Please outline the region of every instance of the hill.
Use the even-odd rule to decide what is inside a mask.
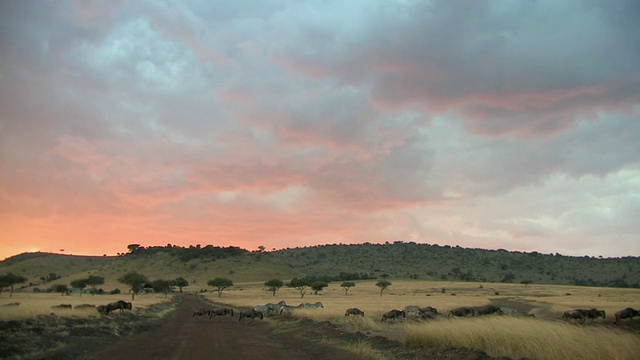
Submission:
[[[18,287],[49,289],[55,284],[64,284],[69,285],[71,281],[92,275],[104,277],[106,283],[100,287],[107,291],[118,288],[123,290],[127,287],[116,279],[129,272],[135,271],[146,276],[151,281],[161,279],[174,279],[181,276],[189,281],[191,291],[207,287],[207,281],[217,277],[228,278],[235,283],[262,282],[273,278],[288,279],[305,276],[304,275],[277,259],[258,253],[252,253],[236,247],[224,248],[209,246],[203,248],[197,247],[182,248],[178,247],[167,248],[165,247],[135,248],[132,252],[122,256],[108,257],[66,255],[47,253],[26,253],[12,257],[0,262],[0,275],[8,272],[28,278],[26,282]]]
[[[428,280],[450,280],[492,282],[508,282],[519,283],[525,281],[541,284],[555,284],[622,287],[640,287],[640,257],[610,258],[576,257],[555,254],[512,252],[501,250],[474,249],[407,242],[396,242],[383,244],[333,245],[324,245],[304,248],[286,249],[270,253],[273,257],[286,263],[302,273],[312,276],[335,276],[342,280],[353,280],[363,278],[377,278],[385,274],[392,278],[408,278]]]
[[[339,244],[287,249],[269,252],[251,252],[237,247],[191,246],[187,248],[174,246],[145,248],[138,245],[130,246],[129,253],[114,257],[77,256],[45,253],[27,253],[15,256],[0,262],[0,274],[10,272],[27,278],[26,287],[38,287],[44,291],[55,284],[68,284],[72,281],[92,275],[105,277],[104,290],[127,287],[116,280],[131,270],[146,275],[150,280],[184,278],[189,281],[191,291],[207,287],[207,281],[216,277],[229,278],[235,283],[263,282],[272,279],[288,280],[307,276],[339,281],[377,278],[491,282],[553,284],[640,288],[640,257],[608,258],[576,257],[551,254],[512,252],[500,250],[473,249],[406,242],[395,243],[346,245]]]

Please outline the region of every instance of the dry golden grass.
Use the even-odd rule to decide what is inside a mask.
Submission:
[[[578,326],[558,321],[550,321],[531,318],[522,318],[499,316],[488,316],[484,317],[436,321],[404,325],[407,343],[421,345],[441,345],[481,349],[493,356],[505,356],[513,358],[558,359],[637,359],[640,354],[640,338],[636,335],[613,328]]]
[[[131,301],[130,295],[123,294],[113,295],[81,295],[63,296],[59,294],[49,293],[14,293],[12,298],[4,297],[0,298],[0,321],[29,319],[41,315],[54,313],[59,316],[75,316],[80,317],[99,316],[98,312],[94,309],[80,310],[53,309],[52,306],[63,304],[69,304],[73,306],[83,304],[102,305],[119,300]],[[151,294],[153,295],[137,295],[132,303],[134,309],[141,308],[171,300],[171,296],[166,298],[162,295]],[[1,306],[12,302],[19,302],[20,306]]]
[[[411,343],[442,344],[480,349],[496,356],[501,356],[549,359],[625,359],[640,358],[640,336],[603,326],[579,326],[558,321],[563,311],[575,308],[592,308],[605,309],[608,319],[596,321],[601,324],[612,324],[612,313],[626,307],[637,307],[640,302],[640,290],[541,285],[461,283],[454,282],[392,281],[392,285],[381,295],[374,281],[359,281],[346,295],[338,283],[331,284],[320,296],[308,294],[302,299],[295,289],[281,288],[275,297],[266,291],[261,283],[240,284],[226,290],[219,299],[214,293],[205,295],[212,301],[247,308],[260,304],[285,300],[288,304],[296,305],[302,302],[314,303],[320,300],[325,306],[321,309],[299,309],[291,316],[308,318],[320,321],[330,320],[347,330],[379,333],[397,340],[405,340]],[[443,314],[458,306],[476,306],[490,303],[491,299],[500,299],[530,306],[537,318],[523,318],[508,316],[494,316],[425,322],[405,321],[380,322],[382,313],[392,309],[401,309],[408,305],[434,306]],[[357,307],[365,312],[365,317],[344,317],[344,311],[350,307]]]

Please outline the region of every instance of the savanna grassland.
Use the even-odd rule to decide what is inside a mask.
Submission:
[[[375,281],[360,281],[346,293],[336,282],[325,289],[321,295],[306,294],[302,299],[297,289],[281,288],[274,297],[259,283],[241,285],[224,292],[219,299],[216,293],[205,295],[211,300],[242,308],[283,300],[292,305],[321,301],[325,307],[317,310],[303,309],[292,312],[294,318],[308,318],[318,321],[329,321],[351,332],[361,331],[372,336],[379,335],[413,346],[449,346],[479,349],[492,356],[504,356],[513,358],[556,359],[635,359],[640,353],[640,320],[624,322],[621,326],[614,326],[612,316],[616,311],[628,307],[638,308],[640,304],[640,290],[548,285],[493,284],[449,282],[410,281],[394,281],[381,295]],[[519,315],[496,315],[449,319],[445,316],[427,322],[411,316],[397,321],[381,321],[382,313],[392,309],[402,309],[407,305],[432,306],[445,315],[452,309],[461,306],[478,306],[492,304],[518,310]],[[563,312],[575,308],[596,308],[605,310],[608,318],[576,323],[559,320]],[[345,317],[345,308],[356,307],[364,311],[365,317]],[[376,352],[371,347],[360,344],[360,351]]]
[[[492,357],[547,359],[640,359],[640,319],[627,320],[618,325],[613,325],[613,314],[626,307],[640,309],[640,259],[633,257],[607,259],[445,247],[407,243],[390,244],[330,245],[270,252],[252,252],[238,248],[200,247],[179,248],[173,247],[132,248],[129,254],[113,257],[76,256],[40,253],[24,254],[0,262],[0,275],[12,272],[25,280],[15,285],[13,295],[5,287],[0,294],[0,336],[14,336],[1,342],[18,353],[15,358],[39,358],[19,353],[20,341],[31,342],[38,338],[33,349],[52,348],[64,355],[75,335],[96,334],[113,341],[160,325],[178,305],[177,287],[168,295],[152,293],[135,295],[134,311],[105,317],[92,310],[51,310],[54,305],[104,304],[121,299],[131,301],[130,286],[118,280],[125,274],[134,271],[146,276],[149,281],[182,277],[188,281],[183,291],[196,294],[210,303],[226,304],[238,309],[283,300],[292,305],[321,301],[325,307],[317,310],[296,310],[290,318],[270,317],[265,321],[284,332],[298,326],[329,323],[347,333],[366,336],[353,343],[334,343],[370,359],[400,359],[427,354],[434,349],[466,348],[475,349]],[[411,316],[395,321],[380,322],[383,312],[411,305],[436,307],[443,314],[458,306],[479,306],[488,304],[513,309],[519,315],[470,317],[449,319],[443,316],[427,321]],[[328,286],[315,295],[307,288],[303,299],[297,289],[285,286],[278,289],[275,296],[266,290],[264,282],[280,278],[284,283],[305,277],[327,282]],[[102,276],[105,281],[96,288],[105,294],[91,295],[70,287],[67,293],[52,293],[52,289],[89,276]],[[574,308],[603,309],[607,318],[577,323],[560,320],[563,312]],[[214,278],[225,278],[234,283],[219,296],[207,282]],[[365,317],[344,317],[344,311],[352,306],[365,311]],[[399,343],[395,353],[380,345],[383,338]],[[392,284],[382,292],[376,283],[384,278]],[[342,281],[352,281],[355,285],[346,292],[341,286]],[[334,341],[319,334],[319,341]],[[15,302],[21,303],[16,307],[1,306]],[[104,341],[97,341],[95,346],[104,346]],[[122,293],[108,295],[116,289]],[[402,354],[410,348],[412,355]]]

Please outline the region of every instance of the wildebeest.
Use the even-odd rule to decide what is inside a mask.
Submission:
[[[107,307],[104,305],[100,305],[96,307],[96,310],[101,314],[105,314],[106,312]]]
[[[381,321],[383,322],[387,320],[388,319],[392,319],[396,320],[398,318],[402,316],[403,318],[407,316],[406,315],[405,311],[401,310],[394,309],[392,310],[387,312],[382,315]]]
[[[79,310],[92,309],[96,308],[96,306],[92,304],[79,304],[81,305],[77,305],[73,308]]]
[[[592,309],[582,310],[584,315],[588,318],[594,320],[600,317],[604,319],[606,318],[605,314],[605,310],[600,310],[593,308]]]
[[[310,303],[305,303],[303,304],[303,308],[313,309],[324,308],[322,302],[317,302],[312,304]]]
[[[433,307],[429,306],[425,307],[423,307],[419,308],[419,315],[422,316],[427,313],[436,315],[439,314],[437,309]]]
[[[71,304],[59,304],[61,305],[56,305],[50,307],[53,309],[67,309],[69,310],[73,308]]]
[[[218,307],[211,310],[209,310],[209,317],[211,318],[215,316],[227,316],[225,315],[233,316],[234,314],[233,309],[225,307]]]
[[[487,315],[496,313],[501,311],[500,307],[495,306],[491,304],[483,306],[479,307],[478,307],[474,309],[475,315]]]
[[[561,318],[563,320],[580,320],[584,321],[585,315],[582,310],[577,309],[573,309],[575,310],[569,310],[564,312]]]
[[[457,317],[463,316],[467,316],[469,315],[474,316],[475,312],[473,308],[471,307],[460,307],[450,310],[450,311],[448,315],[449,318],[453,316],[459,316]]]
[[[356,316],[360,316],[364,317],[364,312],[361,310],[357,308],[348,308],[347,310],[346,308],[345,316],[353,315]]]
[[[205,315],[210,317],[210,310],[206,309],[203,308],[198,310],[193,313],[192,317],[201,316],[205,316]]]
[[[8,303],[1,306],[5,307],[15,307],[20,305],[20,303],[18,302],[14,302],[12,303]]]
[[[253,309],[247,309],[245,310],[241,310],[239,314],[239,321],[240,321],[244,318],[250,318],[252,322],[253,321],[258,317],[263,320],[263,314],[260,312]]]
[[[121,300],[107,304],[105,310],[105,314],[108,315],[111,311],[115,310],[120,309],[121,313],[126,309],[127,310],[131,310],[132,308],[132,303]]]
[[[615,324],[618,324],[620,320],[627,319],[632,319],[636,316],[640,316],[640,311],[632,308],[626,308],[624,309],[619,311],[614,314],[615,318]]]

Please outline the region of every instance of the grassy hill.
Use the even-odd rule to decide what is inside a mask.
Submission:
[[[56,284],[69,285],[71,281],[93,275],[105,277],[105,284],[100,287],[107,291],[117,288],[125,290],[127,286],[116,281],[121,276],[132,271],[146,275],[150,281],[183,277],[189,281],[189,292],[207,287],[207,281],[216,277],[228,278],[237,284],[280,279],[286,281],[295,277],[313,276],[344,280],[374,279],[387,276],[391,279],[409,279],[519,283],[526,281],[537,284],[552,284],[627,287],[640,287],[640,257],[611,258],[575,257],[552,254],[513,252],[498,250],[472,249],[424,244],[396,242],[392,244],[325,245],[258,253],[234,247],[223,248],[210,246],[131,248],[127,255],[114,257],[77,256],[44,253],[27,253],[15,256],[0,262],[0,275],[9,272],[28,278],[26,292],[35,287],[45,290]]]
[[[290,265],[297,270],[308,275],[321,276],[326,275],[344,278],[376,278],[386,273],[391,278],[410,278],[428,280],[448,280],[519,283],[525,281],[541,284],[555,284],[626,287],[640,287],[640,257],[611,258],[575,257],[552,254],[513,252],[501,250],[470,249],[466,248],[412,243],[396,242],[392,244],[326,245],[282,250],[269,253],[274,257]]]

